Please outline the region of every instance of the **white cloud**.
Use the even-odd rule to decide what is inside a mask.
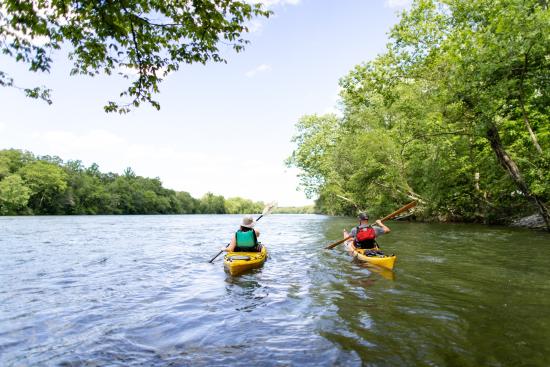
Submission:
[[[1,122],[0,123],[0,132],[2,132],[5,128],[5,124]]]
[[[289,5],[294,6],[300,4],[301,0],[244,0],[250,4],[255,4],[259,3],[262,4],[264,9],[271,9],[280,6],[284,6]],[[265,23],[265,19],[259,18],[250,21],[246,24],[250,33],[256,33],[262,30]],[[277,16],[277,14],[274,15]]]
[[[405,8],[412,4],[412,0],[385,0],[385,6],[390,8],[399,9]]]
[[[260,73],[271,71],[271,66],[266,64],[261,64],[255,68],[245,73],[246,76],[250,78],[254,77],[255,76]]]

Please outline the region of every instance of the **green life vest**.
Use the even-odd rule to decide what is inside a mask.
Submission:
[[[248,231],[244,232],[240,230],[239,229],[236,233],[236,246],[241,249],[252,249],[257,245],[257,241],[255,231],[253,230]]]

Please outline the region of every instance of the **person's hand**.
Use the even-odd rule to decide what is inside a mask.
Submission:
[[[381,220],[379,218],[378,221],[377,219],[375,223],[381,226],[383,225]]]
[[[227,251],[227,247],[224,247],[220,248],[220,252],[221,251],[224,252],[222,251]]]
[[[343,234],[346,235],[347,234],[347,230],[344,228],[343,230]]]

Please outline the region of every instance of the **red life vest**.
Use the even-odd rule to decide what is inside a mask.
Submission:
[[[370,226],[363,228],[356,227],[355,244],[360,248],[368,249],[373,248],[377,245],[375,240],[376,236],[376,233],[374,229]]]

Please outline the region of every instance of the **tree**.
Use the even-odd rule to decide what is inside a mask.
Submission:
[[[287,160],[287,165],[299,167],[303,172],[299,177],[307,197],[310,198],[319,193],[321,187],[326,187],[334,168],[332,155],[338,143],[339,127],[341,122],[336,115],[332,114],[322,115],[308,115],[301,117],[296,126],[297,133],[293,137],[291,141],[297,144],[298,147]]]
[[[412,199],[421,201],[415,212],[427,219],[494,222],[501,222],[513,215],[529,214],[532,209],[527,200],[533,202],[548,223],[546,204],[550,199],[550,141],[549,58],[550,13],[546,1],[530,0],[491,1],[487,0],[416,0],[394,28],[387,52],[370,62],[357,66],[340,81],[343,112],[342,118],[333,122],[326,116],[305,116],[297,123],[296,148],[289,162],[302,170],[302,185],[307,193],[318,196],[316,207],[327,213],[349,214],[357,209],[342,197],[349,198],[356,206],[384,213],[395,204]]]
[[[9,163],[10,163],[8,158],[3,156],[0,156],[0,180],[10,174],[10,170]]]
[[[43,214],[57,214],[59,211],[66,203],[61,201],[65,198],[61,196],[67,187],[67,174],[62,168],[52,163],[41,161],[36,161],[22,167],[19,171],[26,185],[31,189],[30,206],[36,213]]]
[[[24,183],[20,176],[16,174],[7,177],[0,181],[0,215],[10,215],[19,214],[27,205],[31,191]]]
[[[394,30],[392,35],[396,40],[393,50],[399,57],[405,75],[411,78],[422,78],[437,82],[439,90],[445,90],[448,103],[462,105],[464,113],[456,122],[460,125],[470,124],[475,126],[474,134],[485,138],[500,165],[509,176],[519,191],[533,202],[550,230],[550,215],[545,203],[550,196],[550,188],[539,180],[548,178],[543,172],[548,170],[549,155],[545,153],[549,147],[540,145],[534,127],[538,126],[543,136],[549,133],[548,125],[539,125],[537,120],[547,121],[549,88],[548,83],[550,64],[547,56],[550,45],[547,35],[550,31],[550,14],[547,1],[529,0],[512,0],[504,2],[485,0],[466,1],[450,0],[443,2],[432,0],[422,0],[417,3]],[[506,136],[513,136],[514,141],[523,136],[531,143],[534,152],[513,150],[515,144],[506,144]],[[523,159],[530,161],[525,167],[535,166],[535,174],[527,179],[521,163]],[[521,159],[514,158],[514,153]]]
[[[0,38],[5,39],[0,45],[0,53],[26,64],[31,72],[49,72],[52,65],[51,53],[66,45],[70,47],[69,57],[73,62],[71,73],[91,76],[116,73],[133,80],[121,96],[130,99],[124,103],[109,101],[104,111],[124,113],[146,101],[158,110],[161,106],[153,98],[163,78],[184,64],[215,62],[227,62],[220,49],[220,44],[228,45],[238,52],[249,42],[242,37],[248,30],[246,22],[256,16],[267,17],[272,13],[263,9],[260,4],[251,4],[245,1],[225,0],[195,0],[191,1],[163,0],[148,0],[94,1],[86,0],[60,1],[49,1],[3,0],[0,9]],[[45,87],[22,88],[27,96],[44,100],[51,104],[50,90]],[[0,70],[0,86],[16,87],[14,80],[5,72]]]
[[[261,213],[263,209],[264,205],[262,202],[255,202],[251,200],[238,197],[231,198],[225,199],[225,212],[229,214],[240,214]]]
[[[22,167],[26,164],[35,160],[34,154],[15,149],[8,149],[6,150],[0,150],[0,179],[2,175],[6,175],[9,173],[15,173]]]
[[[212,193],[208,192],[200,200],[200,213],[207,214],[225,214],[225,200],[223,196],[219,195],[219,196]]]
[[[187,214],[193,214],[198,212],[200,203],[197,199],[193,198],[188,192],[176,192],[176,198],[179,208],[178,213]]]

